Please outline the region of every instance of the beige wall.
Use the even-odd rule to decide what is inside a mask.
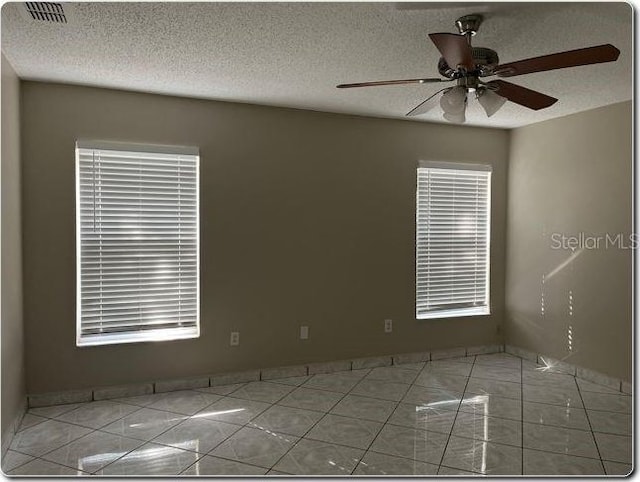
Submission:
[[[503,315],[505,190],[509,135],[508,131],[366,118],[40,83],[23,83],[25,306],[29,393],[354,357],[500,342]],[[76,348],[75,331],[74,142],[78,138],[199,146],[201,154],[201,338],[195,340]],[[492,316],[476,318],[416,321],[414,313],[414,248],[416,167],[420,158],[493,163]],[[298,340],[298,325],[310,325],[310,340]],[[239,330],[241,345],[229,347],[229,332]],[[394,319],[394,333],[383,333],[383,319]]]
[[[563,243],[560,235],[577,236],[582,232],[587,236],[623,235],[628,243],[632,227],[632,107],[630,101],[517,129],[512,132],[509,171],[506,302],[506,342],[524,348],[626,380],[631,380],[632,354],[632,264],[631,251],[606,246],[606,237],[599,249],[591,249],[593,241],[583,241],[584,249],[551,249]]]
[[[1,299],[1,349],[2,353],[1,368],[1,420],[3,449],[10,433],[13,422],[20,413],[25,401],[25,380],[23,336],[22,286],[21,225],[20,162],[20,81],[7,60],[2,53],[1,66],[1,197],[2,210],[1,231],[1,274],[2,278]]]

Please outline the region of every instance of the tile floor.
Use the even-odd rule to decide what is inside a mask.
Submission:
[[[501,353],[419,363],[189,390],[103,401],[29,409],[3,461],[3,471],[10,475],[315,475],[520,475],[556,475],[563,474],[622,475],[630,472],[632,461],[632,397]]]

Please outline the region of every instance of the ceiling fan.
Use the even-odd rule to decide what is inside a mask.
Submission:
[[[488,48],[471,46],[471,39],[477,32],[483,20],[482,16],[478,14],[462,16],[455,23],[460,34],[444,33],[434,33],[428,35],[442,56],[438,63],[438,71],[443,78],[425,78],[381,81],[345,84],[339,84],[337,88],[348,88],[408,84],[438,83],[456,81],[456,86],[441,89],[411,110],[405,115],[412,116],[423,114],[432,109],[439,103],[447,121],[464,124],[468,93],[473,93],[489,117],[496,113],[507,100],[534,110],[544,109],[554,104],[558,99],[530,89],[502,80],[491,80],[487,82],[480,79],[491,76],[508,77],[557,69],[615,61],[621,52],[613,45],[608,44],[557,53],[503,64],[499,64],[498,54],[493,50]]]

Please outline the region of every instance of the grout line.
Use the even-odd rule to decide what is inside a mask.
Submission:
[[[147,405],[148,406],[139,407],[139,409],[117,420],[121,420],[142,410],[143,409],[157,410],[163,412],[184,417],[182,421],[181,421],[176,424],[172,425],[165,430],[155,435],[150,439],[146,440],[145,438],[144,440],[129,436],[117,434],[113,434],[110,432],[103,431],[99,429],[95,430],[103,433],[107,433],[125,438],[134,439],[132,440],[142,441],[142,443],[136,447],[117,458],[113,460],[96,471],[93,472],[92,475],[110,465],[120,460],[139,448],[148,443],[155,443],[159,445],[172,446],[152,441],[156,439],[167,432],[191,419],[195,414],[191,415],[187,415],[167,410],[159,409],[155,408],[151,408]],[[185,450],[185,452],[195,453],[199,456],[194,463],[201,459],[206,454],[202,454],[198,452],[196,452]],[[225,396],[220,396],[216,401],[212,402],[204,407],[199,411],[204,410],[217,402]],[[162,392],[158,395],[164,396],[163,395],[170,392]],[[184,450],[176,447],[172,447],[178,450]],[[105,428],[108,424],[100,428]],[[196,392],[199,393],[204,393],[202,392]],[[192,465],[194,464],[190,464],[189,467]],[[125,403],[124,401],[120,403]],[[113,421],[109,423],[114,423]],[[232,433],[229,437],[233,435]],[[195,391],[196,390],[190,390]]]
[[[243,461],[241,462],[237,460],[231,459],[218,455],[213,455],[212,452],[244,428],[255,428],[248,425],[254,420],[276,405],[276,403],[289,395],[296,388],[294,388],[268,407],[256,414],[243,424],[239,424],[222,420],[206,419],[233,425],[240,427],[237,430],[230,434],[218,443],[207,452],[199,457],[191,464],[190,464],[177,474],[180,475],[196,464],[206,456],[210,456],[245,464],[269,471],[270,469]],[[228,394],[221,396],[221,398],[201,409],[201,411],[206,409],[224,398],[233,398],[227,396],[245,387],[249,382],[243,382],[240,387],[237,388]],[[249,400],[236,398],[237,400],[252,401],[262,403],[270,403],[257,400]],[[292,434],[285,434],[283,435],[296,436]],[[181,422],[175,426],[185,423]],[[188,418],[191,419],[192,415]]]
[[[305,439],[306,435],[307,435],[323,420],[329,415],[331,410],[337,406],[346,396],[350,394],[357,384],[351,389],[351,390],[343,394],[343,396],[338,400],[325,412],[323,416],[318,419],[306,432],[300,436],[298,440],[269,468],[269,471],[274,469],[281,460],[285,458],[287,454],[288,454],[299,444],[301,440],[315,440],[313,439]],[[333,442],[329,442],[319,441],[325,443],[333,444]],[[356,467],[359,462],[361,458],[356,462]],[[354,447],[350,447],[348,448],[354,449]],[[289,407],[292,408],[298,408],[296,407]],[[336,445],[342,445],[340,444],[335,444]],[[278,400],[281,401],[282,399]]]
[[[221,459],[229,461],[236,463],[258,468],[266,471],[264,475],[271,469],[265,468],[267,467],[257,465],[249,462],[232,459],[223,456],[217,455],[213,455],[209,452],[204,454],[198,452],[199,457],[194,462],[190,464],[180,471],[175,475],[182,475],[189,469],[200,462],[207,456]],[[238,478],[257,477],[261,477],[262,475],[243,475]],[[227,478],[232,476],[235,474],[229,474],[225,475],[218,475],[217,477]],[[213,450],[223,443],[227,441],[234,433],[225,439],[216,446]],[[214,475],[201,474],[199,477],[214,477]]]
[[[76,467],[71,466],[57,462],[55,462],[42,458],[42,456],[35,456],[31,455],[33,459],[16,467],[15,467],[8,473],[6,475],[12,476],[11,472],[12,472],[18,468],[23,466],[31,462],[38,460],[55,465],[74,470],[82,474],[75,474],[75,476],[88,476],[92,475],[90,472],[84,471]],[[36,476],[36,474],[25,476],[28,477]],[[18,475],[18,477],[22,477],[22,475]],[[63,475],[59,477],[66,477]],[[71,474],[66,476],[72,476]]]
[[[389,420],[393,415],[401,402],[402,398],[398,401],[394,401],[395,405],[385,420],[376,434],[371,441],[366,449],[364,449],[364,453],[356,463],[353,469],[351,470],[350,475],[353,475],[362,460],[367,454],[381,433],[387,425]],[[405,393],[405,396],[408,391],[408,389]],[[417,378],[418,375],[413,379]]]
[[[200,461],[204,456],[209,455],[225,459],[227,458],[216,455],[210,453],[225,442],[243,428],[256,428],[248,425],[254,420],[273,407],[283,405],[277,405],[285,398],[299,388],[317,390],[342,395],[332,406],[325,411],[312,409],[311,411],[324,414],[301,436],[290,434],[282,434],[300,438],[269,468],[262,467],[243,461],[228,459],[237,462],[257,467],[270,471],[292,450],[296,447],[301,440],[316,440],[305,438],[314,427],[324,420],[329,415],[333,415],[358,420],[364,420],[359,418],[345,415],[334,414],[330,412],[345,398],[349,395],[359,396],[378,399],[367,394],[365,395],[358,394],[352,392],[365,380],[372,380],[380,382],[389,382],[389,380],[378,380],[374,378],[368,378],[373,370],[369,368],[365,375],[358,377],[356,383],[345,393],[337,392],[323,388],[309,387],[303,385],[309,380],[305,380],[302,385],[278,384],[281,386],[286,386],[291,387],[289,391],[274,402],[265,402],[261,400],[245,400],[269,404],[269,406],[252,417],[245,424],[239,424],[232,422],[227,422],[223,420],[218,421],[239,427],[236,431],[214,446],[211,450],[206,453],[202,453],[190,451],[185,451],[197,455],[196,461],[190,464],[179,472],[181,474]],[[115,420],[111,421],[97,429],[83,426],[74,422],[68,422],[54,417],[32,414],[33,416],[42,418],[44,420],[35,424],[16,433],[35,427],[49,420],[53,420],[59,422],[81,427],[90,430],[87,434],[46,452],[38,456],[24,453],[19,450],[12,449],[9,444],[9,450],[32,457],[32,459],[13,468],[12,471],[30,462],[38,459],[65,467],[77,471],[81,471],[80,469],[44,459],[43,457],[50,453],[79,440],[96,432],[105,433],[102,429],[108,425],[139,412],[145,408],[165,412],[182,417],[184,418],[176,424],[169,427],[149,440],[142,440],[125,435],[113,434],[109,435],[121,436],[125,438],[132,439],[139,443],[136,447],[105,465],[97,470],[102,470],[106,467],[116,462],[147,443],[160,443],[152,441],[169,431],[192,419],[193,415],[180,414],[169,410],[151,408],[148,404],[143,406],[133,404],[116,398],[103,400],[130,406],[137,408],[135,410]],[[442,467],[449,467],[443,464],[447,448],[459,413],[469,413],[461,411],[462,401],[467,391],[473,370],[476,365],[500,370],[504,368],[510,368],[496,365],[478,363],[474,355],[474,361],[465,365],[470,365],[471,369],[463,390],[461,399],[455,410],[455,416],[443,451],[438,470]],[[388,402],[394,402],[395,406],[386,420],[380,427],[369,446],[363,452],[362,457],[356,462],[355,466],[351,471],[351,476],[359,465],[360,460],[369,452],[382,453],[370,449],[378,438],[385,426],[390,425],[408,428],[402,425],[397,425],[389,422],[399,405],[403,403],[403,396],[399,401],[382,399]],[[578,429],[553,425],[547,425],[545,426],[572,430],[591,431],[598,453],[598,457],[605,472],[604,461],[602,458],[588,414],[578,382],[577,376],[572,376],[582,402],[582,407],[587,415],[587,419],[589,423],[589,430]],[[514,357],[520,360],[521,423],[522,429],[521,439],[522,461],[522,473],[524,465],[524,403],[525,401],[523,395],[525,383],[523,383],[524,363],[522,357]],[[236,389],[226,395],[212,394],[218,397],[217,401],[212,402],[201,409],[197,413],[202,411],[221,400],[228,398],[237,398],[232,395],[248,384],[242,381]],[[411,383],[402,383],[408,387],[405,391],[405,395],[415,385],[415,381],[420,375],[428,367],[429,363],[419,362],[425,364],[421,370],[411,370],[416,372]],[[56,417],[60,417],[67,414],[80,409],[90,402],[74,402],[80,405],[57,414]],[[500,383],[513,383],[515,382],[504,380],[491,378],[487,379],[483,378],[473,377],[474,379],[482,381],[488,381]],[[318,441],[320,442],[338,446],[358,450],[364,450],[339,443],[323,441]],[[624,394],[600,392],[592,392],[601,395],[613,395],[618,396],[622,395],[629,396],[628,394]],[[560,407],[562,406],[538,401],[530,403],[536,403],[544,405]],[[531,385],[543,390],[551,387],[546,385]],[[627,415],[625,412],[613,412],[606,410],[595,410],[606,413],[617,413]],[[450,377],[460,377],[460,375],[452,375],[442,372],[441,376]],[[346,373],[350,370],[344,370],[337,372],[332,372],[326,375]],[[548,453],[561,453],[540,449],[530,449]],[[410,460],[416,460],[409,457],[393,454],[397,457]],[[181,389],[181,390],[190,391],[196,393],[202,393],[195,389]],[[159,399],[172,392],[164,392],[159,394]],[[586,457],[577,455],[571,455],[575,457],[580,457],[592,460],[597,460],[590,457]],[[273,382],[278,383],[274,380],[265,381],[265,383]],[[509,397],[494,397],[499,398],[512,399]],[[492,418],[503,418],[498,416],[492,416]],[[500,445],[516,446],[502,443]],[[439,389],[436,387],[424,387],[427,388]],[[462,437],[474,440],[472,437],[466,437]],[[186,450],[175,447],[176,450]],[[627,436],[619,434],[612,435]],[[427,433],[432,431],[424,430]],[[164,445],[171,447],[171,445],[161,444]],[[291,407],[295,409],[301,407]],[[441,432],[432,432],[436,434]],[[306,408],[302,410],[310,410]]]
[[[455,426],[456,420],[460,411],[460,407],[462,404],[467,387],[476,362],[475,355],[473,361],[471,364],[471,369],[463,390],[462,395],[457,408],[450,431],[447,437],[440,461],[438,464],[438,473],[443,463],[451,436]]]
[[[604,474],[606,475],[606,471],[603,459],[599,449],[596,437],[592,427],[588,412],[585,405],[579,385],[576,378],[574,377],[575,382],[580,398],[591,432],[592,437],[599,457]]]
[[[45,417],[51,420],[76,426],[91,430],[87,433],[63,444],[36,456],[29,454],[25,454],[42,460],[78,470],[84,473],[89,473],[80,470],[76,467],[72,467],[56,462],[49,461],[43,458],[44,456],[49,454],[73,443],[96,432],[105,433],[110,433],[108,432],[104,432],[100,429],[105,427],[141,410],[144,407],[137,407],[137,409],[125,415],[107,423],[98,428],[84,426],[73,422],[69,422],[53,418]],[[77,409],[82,408],[82,406],[64,412],[58,415],[59,416],[69,413]],[[139,440],[129,437],[122,437],[134,440]],[[118,434],[110,434],[114,436]],[[90,401],[85,403],[91,403]],[[35,426],[40,424],[36,424]]]
[[[117,458],[113,460],[96,471],[93,472],[92,475],[99,471],[103,470],[108,466],[113,464],[127,456],[134,451],[138,449],[146,444],[151,443],[157,443],[151,441],[157,438],[188,420],[191,416],[186,416],[183,414],[177,414],[174,412],[164,411],[175,415],[179,415],[187,417],[179,423],[172,425],[165,430],[155,435],[150,439],[146,440],[142,440],[142,444],[141,444]],[[186,452],[190,452],[185,450],[174,447],[177,450],[182,450]],[[127,438],[132,438],[139,441],[142,439],[137,439],[133,437],[126,437]],[[124,437],[124,436],[117,434],[111,434]],[[199,456],[196,461],[203,457]],[[147,408],[146,406],[141,408]],[[197,453],[198,455],[202,454]]]

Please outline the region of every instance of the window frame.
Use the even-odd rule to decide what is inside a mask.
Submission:
[[[492,175],[493,169],[491,164],[482,164],[462,162],[428,161],[419,161],[416,171],[416,201],[415,208],[416,212],[415,237],[415,312],[416,319],[421,320],[453,318],[476,316],[486,316],[491,315],[491,285],[490,281],[491,261],[491,232],[492,228],[491,217]],[[420,196],[420,169],[435,169],[458,170],[465,170],[479,172],[488,172],[487,184],[486,229],[486,274],[485,281],[486,285],[485,300],[484,305],[464,307],[437,309],[427,312],[421,312],[418,305],[419,295],[418,288],[420,280],[418,263],[419,259],[419,244],[420,218],[419,214]]]
[[[200,304],[201,295],[200,278],[200,155],[198,147],[169,145],[131,143],[77,139],[74,147],[75,155],[75,216],[76,244],[75,248],[76,270],[76,347],[82,347],[179,340],[200,338],[200,323],[201,319]],[[196,322],[194,327],[177,327],[95,335],[82,335],[82,250],[81,201],[80,157],[80,149],[106,150],[136,152],[165,155],[184,155],[195,156],[195,218],[196,230],[195,238],[196,244]]]

